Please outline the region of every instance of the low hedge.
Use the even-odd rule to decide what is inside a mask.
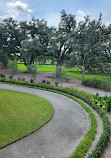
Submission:
[[[83,85],[90,87],[102,89],[107,91],[111,91],[111,84],[107,81],[103,81],[95,78],[92,78],[84,80]]]
[[[40,84],[41,83],[33,84],[25,83],[23,82],[21,83],[17,81],[14,83],[14,81],[6,80],[2,80],[0,79],[1,82],[14,84],[21,85],[23,85],[29,87],[40,88],[45,90],[49,90],[51,91],[60,93],[60,92],[68,94],[72,96],[74,96],[84,101],[90,105],[91,106],[92,106],[94,110],[96,110],[101,117],[103,122],[103,131],[102,135],[101,135],[99,140],[91,154],[89,154],[88,158],[99,158],[103,149],[104,148],[109,137],[109,133],[110,129],[109,120],[103,109],[102,109],[98,106],[96,104],[92,103],[90,99],[92,98],[92,95],[76,90],[67,88],[57,88],[52,85],[42,84],[44,83]],[[78,157],[76,154],[76,157],[78,158],[82,158],[79,156],[80,152],[80,149],[78,152]],[[75,158],[73,156],[73,154],[71,158]],[[81,156],[84,156],[84,152],[83,155]]]

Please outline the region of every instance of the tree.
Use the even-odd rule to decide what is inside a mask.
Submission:
[[[71,52],[72,48],[72,46],[70,44],[70,39],[72,32],[74,32],[76,24],[75,16],[70,14],[65,14],[67,13],[63,10],[62,9],[61,15],[61,19],[58,29],[53,28],[50,40],[50,50],[52,54],[52,56],[56,58],[57,62],[57,66],[61,66],[62,65],[64,61],[67,56],[67,54]]]
[[[72,58],[75,59],[71,64],[74,65],[78,65],[82,67],[82,75],[81,84],[82,84],[84,80],[84,76],[87,69],[89,68],[93,68],[95,63],[97,63],[105,61],[105,58],[104,53],[107,48],[106,47],[107,40],[109,39],[109,33],[108,33],[106,28],[104,24],[101,22],[101,18],[102,14],[101,13],[98,20],[94,20],[90,21],[89,16],[85,17],[85,20],[80,22],[79,22],[76,34],[73,38],[74,43],[73,46],[73,53],[70,55],[74,57]],[[71,62],[72,60],[72,59],[70,60]]]
[[[34,63],[35,59],[43,55],[43,56],[47,55],[48,48],[48,44],[49,40],[48,33],[50,29],[48,27],[45,21],[43,20],[40,21],[40,20],[33,18],[32,19],[32,20],[26,23],[27,22],[21,23],[21,24],[24,36],[25,36],[26,32],[27,34],[26,39],[22,41],[21,42],[20,54],[20,58],[23,59],[24,63],[27,67],[33,63]]]
[[[41,40],[35,37],[34,39],[29,39],[31,40],[26,39],[28,40],[24,40],[21,42],[20,55],[21,53],[21,58],[22,58],[24,62],[28,69],[28,66],[32,64],[33,62],[34,64],[35,59],[40,56],[45,54],[45,52],[47,48],[47,47],[39,41]]]
[[[17,21],[16,21],[11,18],[7,19],[4,19],[0,24],[0,38],[1,36],[0,43],[0,60],[6,67],[8,63],[9,58],[11,60],[13,60],[17,54],[18,52],[19,54],[20,39],[21,41],[20,36],[19,29]]]

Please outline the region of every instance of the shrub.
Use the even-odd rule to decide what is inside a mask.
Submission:
[[[30,64],[32,65],[28,66],[28,73],[30,73],[31,77],[33,80],[33,82],[36,82],[37,72],[37,65],[35,64]]]
[[[42,80],[42,83],[46,83],[46,80]]]
[[[13,75],[16,73],[17,69],[17,65],[16,61],[13,61],[9,60],[8,63],[8,67],[12,76]]]
[[[47,81],[47,84],[51,84],[51,82],[49,81]]]
[[[0,77],[5,79],[7,77],[3,74],[0,74]]]
[[[56,79],[61,85],[62,88],[62,84],[64,80],[67,75],[66,74],[66,70],[61,66],[57,66],[56,69]]]
[[[9,75],[9,79],[13,79],[13,75]]]
[[[25,78],[22,78],[23,81],[25,81]]]
[[[56,81],[55,82],[55,86],[57,87],[59,83]]]
[[[30,82],[30,83],[34,83],[34,81],[31,77]]]
[[[104,89],[102,90],[110,91],[111,89],[111,84],[109,82],[96,79],[97,78],[89,78],[91,79],[84,80],[83,85],[95,88]]]

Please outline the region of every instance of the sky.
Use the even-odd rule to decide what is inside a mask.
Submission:
[[[24,20],[30,20],[33,16],[38,19],[43,19],[47,21],[49,26],[53,26],[57,27],[60,21],[60,13],[63,9],[65,10],[67,14],[72,14],[76,16],[77,21],[79,21],[83,20],[85,15],[90,15],[90,18],[93,19],[98,19],[100,11],[101,13],[102,11],[102,21],[108,25],[110,22],[111,24],[111,0],[0,0],[0,21],[4,19],[5,18],[11,17],[19,21]]]

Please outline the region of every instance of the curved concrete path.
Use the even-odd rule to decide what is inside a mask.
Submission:
[[[54,115],[50,122],[32,134],[8,146],[0,150],[0,158],[68,158],[79,144],[81,140],[82,140],[88,129],[89,128],[90,120],[87,113],[86,113],[84,109],[82,109],[80,105],[74,101],[64,96],[54,93],[35,89],[10,85],[0,84],[0,88],[3,89],[7,89],[22,92],[33,94],[40,96],[50,101],[52,104],[54,108]]]

